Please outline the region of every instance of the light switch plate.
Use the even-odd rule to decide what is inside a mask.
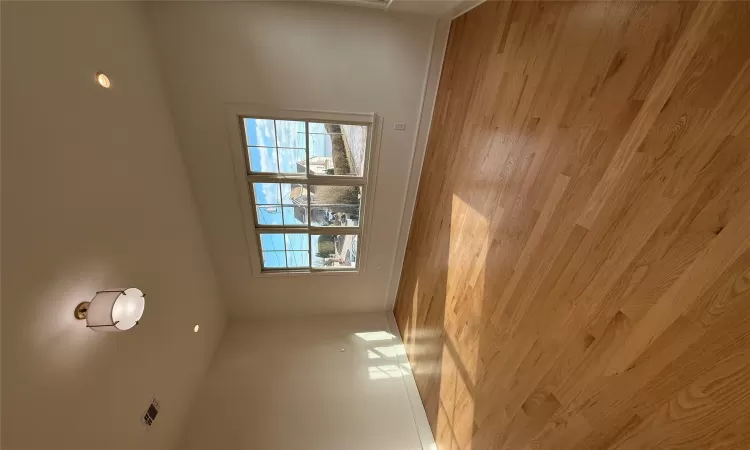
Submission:
[[[405,130],[406,126],[406,124],[404,123],[395,123],[394,126],[394,130],[402,131]]]

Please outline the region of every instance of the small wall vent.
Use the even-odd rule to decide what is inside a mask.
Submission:
[[[141,420],[142,424],[149,428],[152,425],[158,414],[160,407],[158,400],[154,396],[151,401],[151,402],[142,415]]]

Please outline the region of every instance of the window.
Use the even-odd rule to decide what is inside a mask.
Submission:
[[[254,223],[254,230],[262,272],[303,272],[356,271],[358,267],[359,248],[362,244],[362,224],[372,121],[367,122],[250,116],[239,116],[243,139],[246,180]]]

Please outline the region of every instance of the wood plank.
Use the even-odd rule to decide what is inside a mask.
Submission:
[[[394,312],[439,449],[499,449],[750,448],[750,226],[750,2],[689,2],[606,1],[600,2],[506,1],[484,3],[452,23],[405,260]]]

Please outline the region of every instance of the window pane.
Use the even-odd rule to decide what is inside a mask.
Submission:
[[[358,236],[354,235],[311,235],[311,241],[313,256],[311,265],[315,268],[328,268],[332,269],[349,268],[356,268],[357,242]]]
[[[285,253],[284,251],[276,251],[274,252],[263,252],[263,264],[264,268],[286,268]]]
[[[276,128],[277,146],[279,147],[298,148],[305,149],[305,121],[294,121],[276,120]]]
[[[288,268],[305,268],[309,267],[309,241],[307,233],[260,233],[261,250],[263,257],[263,268],[267,269]]]
[[[249,147],[250,168],[252,172],[278,173],[278,168],[276,152],[276,148],[260,147]]]
[[[300,205],[307,206],[308,201],[307,199],[308,193],[307,184],[300,184],[284,183],[280,186],[282,198],[282,204],[287,205]]]
[[[259,225],[287,225],[298,226],[303,225],[307,226],[308,192],[306,184],[279,183],[253,183],[253,187],[256,206],[256,212]]]
[[[343,124],[341,127],[346,146],[349,150],[352,160],[353,165],[352,170],[355,175],[360,176],[364,176],[364,163],[367,144],[368,127],[360,125],[351,125]]]
[[[275,205],[281,203],[281,197],[278,183],[253,183],[253,187],[256,205]]]
[[[309,247],[308,233],[288,233],[285,235],[286,243],[286,249],[294,251],[307,251]]]
[[[287,266],[290,268],[299,268],[303,267],[305,268],[309,267],[309,255],[307,251],[290,251],[286,253],[287,261]]]
[[[337,270],[357,268],[358,234],[341,234],[335,227],[360,227],[364,186],[332,185],[318,178],[318,184],[310,185],[306,175],[363,177],[370,127],[366,125],[352,125],[337,123],[251,118],[243,118],[250,190],[256,215],[262,265],[264,269],[290,269],[309,268]],[[272,177],[260,174],[287,174],[276,182],[261,182]],[[327,231],[317,230],[317,235],[308,234],[311,227],[330,227]],[[278,233],[283,225],[290,233]]]
[[[283,206],[283,224],[291,226],[307,226],[307,206]]]
[[[261,119],[245,118],[244,121],[245,126],[246,142],[248,146],[275,147],[276,137],[274,129],[274,121],[270,119]]]
[[[362,189],[360,186],[342,186],[314,185],[310,187],[311,219],[311,224],[315,226],[343,226],[354,227],[359,226],[359,220]]]
[[[256,207],[257,219],[259,225],[283,225],[282,216],[282,210],[281,205],[263,205]]]
[[[309,127],[309,138],[310,162],[309,173],[316,175],[334,175],[363,176],[364,170],[364,160],[367,138],[367,127],[359,125],[345,125],[326,123],[318,123],[310,122]]]
[[[261,243],[261,247],[263,252],[270,252],[279,251],[283,252],[285,249],[284,234],[278,233],[261,233],[260,236]]]
[[[295,149],[279,148],[278,150],[282,173],[305,173],[306,161],[305,149]]]

